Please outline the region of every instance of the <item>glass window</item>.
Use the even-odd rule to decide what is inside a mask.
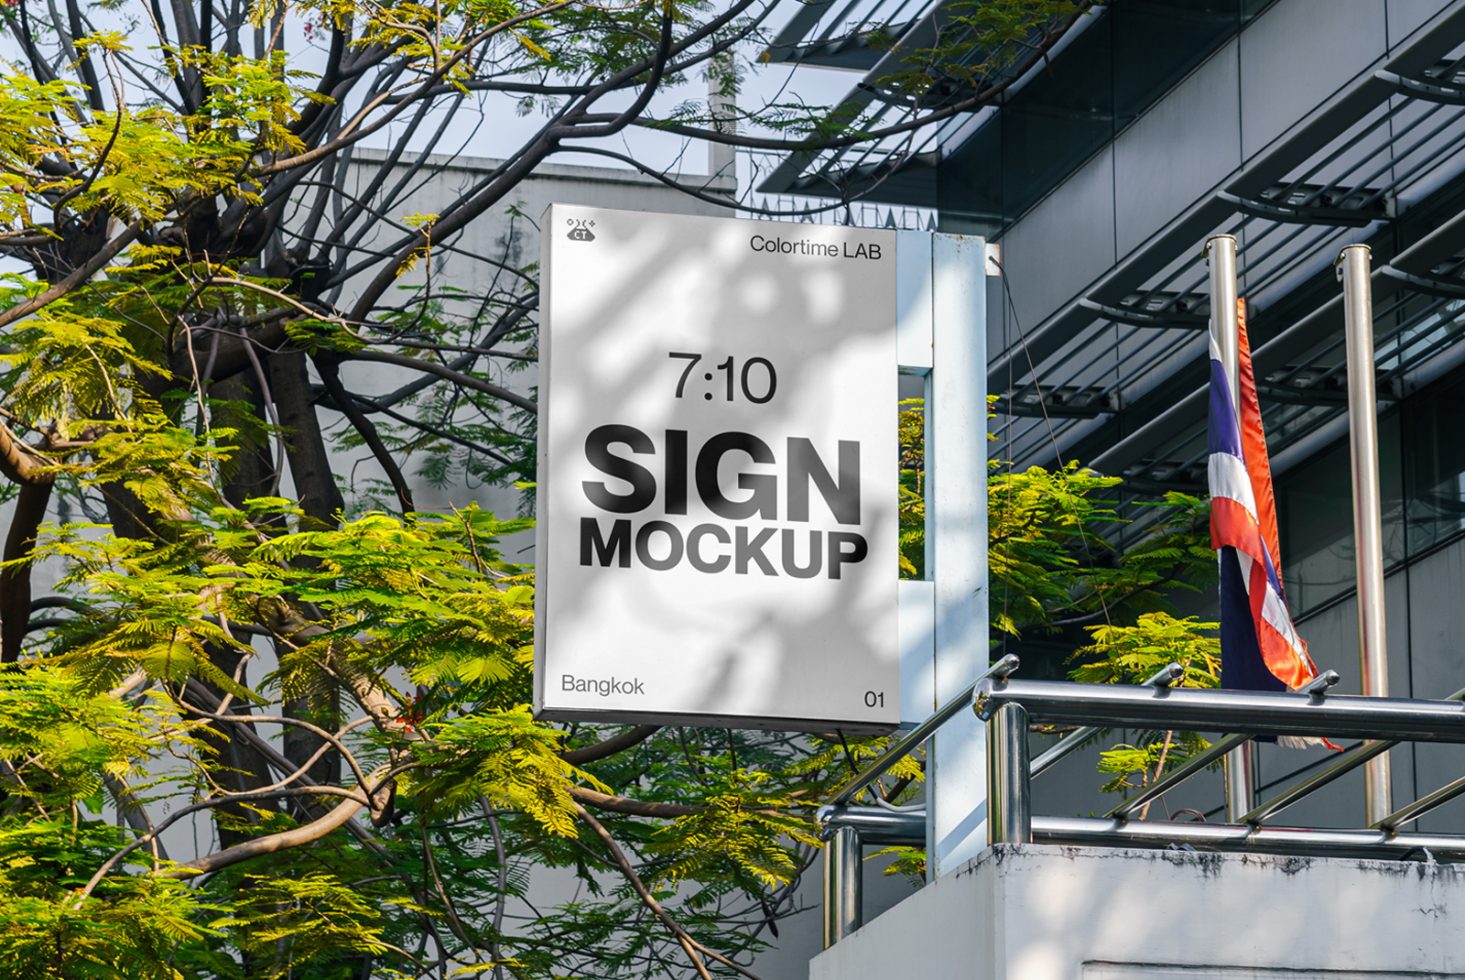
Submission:
[[[1087,28],[1044,70],[1034,77],[996,117],[1002,128],[1003,208],[1009,222],[1026,210],[1114,136],[1113,89],[1112,18],[1106,17]]]
[[[1354,590],[1356,581],[1350,446],[1345,437],[1314,458],[1280,476],[1276,488],[1284,583],[1294,617]],[[1404,508],[1400,453],[1400,413],[1395,411],[1379,420],[1380,484],[1385,568],[1401,564],[1406,558]]]
[[[1137,5],[1117,4],[1105,8],[1024,85],[1001,102],[1000,110],[943,158],[936,172],[937,196],[942,230],[998,235],[1229,39],[1272,0],[1152,0]]]
[[[1125,127],[1220,45],[1239,31],[1241,14],[1236,0],[1172,0],[1163,4],[1115,5],[1113,12],[1114,67],[1113,72],[1116,131]]]
[[[1465,530],[1465,439],[1461,439],[1461,419],[1465,417],[1465,376],[1458,373],[1402,405],[1407,423],[1405,427],[1407,441],[1405,476],[1407,489],[1408,546],[1411,556],[1422,553]]]

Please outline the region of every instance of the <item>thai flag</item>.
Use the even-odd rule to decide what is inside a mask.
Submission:
[[[1217,548],[1220,568],[1221,687],[1232,689],[1284,691],[1299,689],[1318,673],[1292,621],[1281,582],[1279,537],[1270,468],[1247,335],[1244,302],[1238,301],[1239,347],[1240,426],[1233,412],[1229,386],[1214,337],[1211,341],[1211,376],[1209,406],[1209,474],[1212,548]]]

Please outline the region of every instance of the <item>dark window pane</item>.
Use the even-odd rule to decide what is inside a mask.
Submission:
[[[1113,9],[1114,79],[1114,108],[1117,129],[1121,129],[1151,105],[1186,74],[1239,29],[1238,0],[1173,0],[1169,2],[1129,6],[1120,3]]]
[[[1405,455],[1408,495],[1409,551],[1411,555],[1423,552],[1465,530],[1465,439],[1461,435],[1461,420],[1465,418],[1465,376],[1456,375],[1404,404],[1408,447]]]
[[[1355,589],[1356,580],[1350,448],[1345,438],[1308,462],[1285,473],[1277,482],[1279,525],[1282,541],[1284,582],[1294,617]],[[1384,559],[1386,568],[1401,564],[1405,558],[1405,529],[1400,457],[1399,413],[1392,412],[1379,420],[1379,441]]]
[[[1270,0],[1152,0],[1137,5],[1117,4],[1102,9],[1061,51],[1000,103],[998,111],[950,152],[937,167],[937,200],[944,230],[984,233],[995,237],[1110,141],[1117,132],[1149,108],[1190,71],[1238,32],[1243,23]]]

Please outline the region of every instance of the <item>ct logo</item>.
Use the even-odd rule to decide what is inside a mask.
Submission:
[[[594,241],[596,237],[590,229],[594,227],[595,223],[593,219],[581,219],[571,218],[566,220],[570,228],[567,235],[568,240],[586,242]]]

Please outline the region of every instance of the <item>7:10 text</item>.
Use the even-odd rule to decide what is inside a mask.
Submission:
[[[703,393],[703,399],[710,401],[717,397],[715,390],[720,388],[726,401],[735,401],[739,397],[755,404],[765,404],[772,399],[777,389],[777,373],[769,359],[757,356],[744,359],[740,364],[734,356],[730,355],[713,369],[723,374],[723,385],[713,385],[717,378],[711,370],[703,372],[700,380],[709,386]],[[676,385],[675,398],[687,397],[689,379],[696,383],[694,372],[704,355],[693,352],[669,352],[668,357],[687,362]]]

